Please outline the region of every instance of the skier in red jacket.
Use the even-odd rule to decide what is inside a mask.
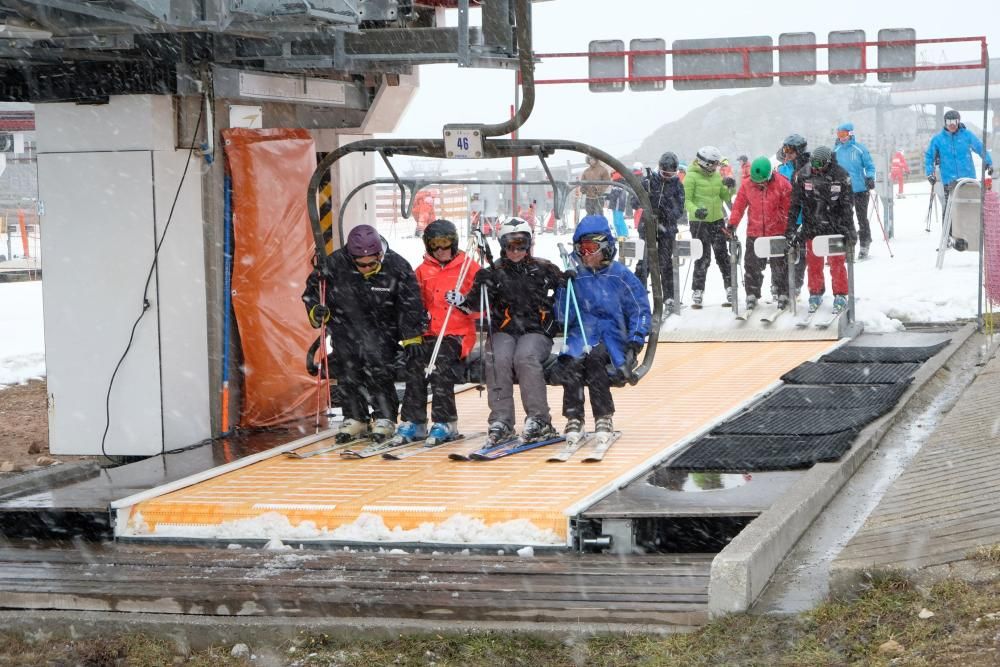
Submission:
[[[465,278],[458,288],[462,292],[470,290],[479,266],[458,248],[458,234],[456,226],[448,220],[439,219],[430,223],[424,230],[423,239],[426,251],[423,262],[415,271],[423,303],[430,316],[430,324],[422,336],[423,345],[418,346],[426,353],[419,368],[414,363],[407,371],[407,379],[401,411],[401,421],[395,433],[399,440],[408,442],[427,438],[440,442],[452,439],[457,435],[457,410],[454,395],[454,385],[461,380],[464,361],[472,350],[476,338],[475,317],[460,308],[452,307],[434,369],[429,378],[425,374],[424,370],[429,361],[436,339],[442,330],[449,306],[445,300],[445,293],[455,289],[464,264],[470,261]],[[431,429],[427,430],[427,395],[428,381],[432,392]]]
[[[897,198],[904,198],[903,190],[905,177],[910,172],[906,158],[902,151],[897,150],[892,159],[890,170],[890,174],[891,180],[897,184],[898,189],[897,194]]]
[[[754,241],[760,237],[783,236],[786,230],[792,187],[786,177],[775,178],[769,157],[760,156],[752,162],[749,176],[743,180],[734,200],[729,221],[729,235],[734,234],[746,210],[748,216],[746,245],[747,249],[744,259],[746,299],[747,310],[752,310],[760,299],[764,266],[770,262],[771,274],[771,292],[777,296],[778,307],[782,309],[788,305],[788,285],[785,257],[760,258],[754,252]]]

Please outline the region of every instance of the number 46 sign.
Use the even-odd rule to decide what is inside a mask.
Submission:
[[[444,127],[443,134],[446,154],[447,158],[465,159],[474,158],[483,158],[483,151],[481,126],[448,125]]]

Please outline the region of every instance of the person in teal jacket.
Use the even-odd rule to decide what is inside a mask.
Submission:
[[[857,222],[860,250],[856,255],[859,260],[864,259],[868,256],[871,243],[871,233],[867,214],[869,202],[869,192],[875,188],[876,169],[867,146],[856,141],[853,124],[848,122],[837,126],[837,139],[833,149],[837,163],[850,175],[854,212]]]
[[[936,179],[934,172],[935,162],[939,164],[941,179],[945,194],[945,206],[951,190],[959,178],[978,178],[971,156],[973,151],[979,154],[985,163],[987,173],[993,175],[991,154],[985,150],[979,138],[962,124],[959,112],[955,110],[950,110],[944,114],[944,128],[932,138],[925,154],[925,173],[933,189]]]
[[[728,239],[723,204],[730,205],[731,193],[718,172],[721,159],[721,152],[715,146],[705,146],[698,150],[695,160],[684,181],[684,198],[692,236],[701,240],[703,247],[702,256],[694,262],[693,290],[692,301],[694,308],[701,308],[707,273],[713,251],[722,276],[726,290],[726,300],[723,306],[730,306],[734,295],[731,283],[730,264],[727,243]]]

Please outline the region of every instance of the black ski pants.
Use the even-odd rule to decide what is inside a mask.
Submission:
[[[787,295],[788,291],[787,260],[784,256],[765,258],[758,257],[755,253],[754,247],[755,237],[746,237],[746,249],[744,257],[744,280],[746,293],[760,298],[764,267],[770,263],[771,291],[777,295]]]
[[[674,285],[673,258],[675,234],[663,234],[657,236],[657,244],[658,248],[657,252],[662,291],[662,297],[664,301],[674,298]]]
[[[858,236],[861,245],[865,247],[870,246],[871,242],[871,234],[869,222],[867,214],[869,203],[869,191],[853,192],[853,202],[855,214],[857,221]]]
[[[341,373],[335,375],[342,405],[343,417],[360,421],[369,421],[369,403],[371,406],[371,417],[378,419],[389,419],[395,423],[399,407],[399,402],[394,383],[395,374],[393,365],[379,366],[355,363],[345,367]]]
[[[594,418],[613,416],[615,409],[611,391],[611,383],[607,370],[610,358],[604,344],[599,344],[583,357],[575,358],[564,356],[558,362],[563,365],[559,372],[563,383],[563,405],[562,414],[567,418],[584,419],[584,389],[589,389],[591,407]]]
[[[425,376],[424,367],[408,369],[401,414],[401,420],[417,423],[427,423],[427,400],[428,384],[430,385],[432,401],[431,421],[444,423],[457,421],[457,410],[453,386],[461,379],[461,372],[464,366],[461,358],[462,346],[462,338],[457,336],[444,336],[434,369],[429,379]],[[436,339],[432,337],[425,337],[422,347],[425,353],[423,367],[429,363]]]
[[[704,291],[708,268],[711,263],[711,255],[714,253],[717,264],[722,274],[725,287],[730,287],[731,282],[730,259],[728,249],[728,240],[722,228],[724,220],[718,220],[713,222],[695,221],[690,221],[690,228],[692,236],[701,240],[703,247],[702,256],[694,262],[693,290]]]

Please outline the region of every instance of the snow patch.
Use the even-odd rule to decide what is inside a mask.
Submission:
[[[362,514],[353,522],[333,529],[319,528],[313,521],[304,521],[293,525],[286,516],[275,512],[269,512],[254,518],[225,522],[215,525],[202,525],[158,524],[155,530],[150,530],[137,512],[131,524],[135,535],[152,534],[162,537],[190,537],[216,539],[268,539],[277,544],[282,540],[320,539],[365,542],[413,542],[455,544],[488,544],[561,545],[565,541],[552,531],[539,528],[527,519],[518,519],[487,525],[480,519],[460,514],[453,515],[441,523],[424,523],[414,529],[387,528],[382,517],[374,514]],[[270,541],[266,548],[273,548]]]

